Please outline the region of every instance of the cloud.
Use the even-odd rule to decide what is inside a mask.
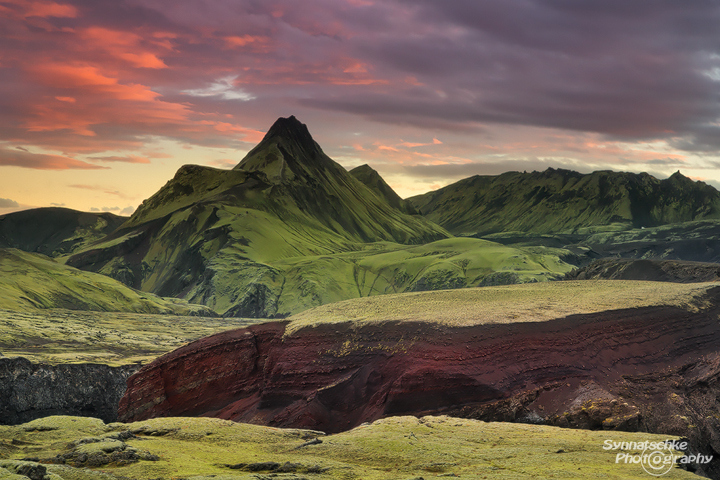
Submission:
[[[634,152],[621,157],[589,147],[570,149],[588,134],[610,141],[642,142],[663,141],[667,147],[646,158],[646,164],[669,167],[674,160],[664,154],[682,151],[698,156],[716,156],[720,148],[720,74],[720,29],[720,3],[705,1],[679,3],[670,1],[573,0],[411,0],[351,0],[175,2],[171,0],[119,0],[115,2],[15,0],[3,3],[3,41],[0,110],[0,141],[31,146],[33,151],[64,152],[54,158],[0,160],[2,165],[62,165],[66,168],[101,168],[114,162],[143,163],[152,157],[145,153],[156,139],[170,139],[185,145],[247,149],[277,117],[291,112],[314,126],[323,146],[359,144],[352,162],[366,163],[386,154],[387,162],[429,164],[435,160],[453,164],[459,158],[481,160],[467,145],[474,142],[518,152],[516,157],[563,158],[578,168],[643,160]],[[568,145],[537,144],[523,136],[530,129],[564,134]],[[350,141],[347,132],[371,132]],[[87,163],[72,157],[79,154],[92,156]]]
[[[101,192],[107,195],[117,196],[124,199],[131,198],[121,192],[105,187],[99,185],[77,184],[72,184],[67,187],[73,188]]]
[[[105,162],[112,162],[135,163],[147,164],[151,163],[150,159],[146,157],[142,157],[133,155],[129,155],[125,156],[96,156],[88,157],[88,159],[100,161]]]
[[[0,208],[9,208],[20,207],[19,203],[15,201],[10,199],[0,198]]]
[[[218,97],[227,100],[236,100],[249,101],[255,99],[256,97],[249,93],[241,89],[235,87],[234,82],[237,78],[237,76],[228,76],[230,77],[221,78],[207,87],[204,88],[183,90],[182,92],[191,96],[204,97]]]
[[[129,216],[133,214],[136,209],[135,207],[128,206],[120,211],[119,214],[125,216]]]
[[[215,160],[209,161],[209,165],[219,168],[226,169],[231,169],[235,167],[239,162],[239,160],[227,159],[219,159]]]
[[[14,166],[24,168],[51,170],[84,169],[105,169],[106,167],[96,165],[72,158],[59,155],[32,153],[24,149],[9,149],[0,147],[0,166]]]

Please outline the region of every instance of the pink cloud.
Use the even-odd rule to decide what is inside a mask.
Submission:
[[[11,166],[36,169],[51,170],[84,169],[88,170],[97,169],[103,169],[107,168],[65,156],[49,154],[42,154],[34,153],[23,150],[13,150],[6,148],[0,148],[0,165],[5,166]]]
[[[101,156],[89,157],[90,160],[95,160],[103,162],[113,162],[132,163],[147,164],[151,163],[150,159],[146,157],[142,157],[134,155],[129,155],[125,156]]]

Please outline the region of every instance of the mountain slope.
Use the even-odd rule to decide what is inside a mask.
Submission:
[[[418,214],[412,204],[401,198],[384,180],[377,171],[366,164],[352,169],[349,173],[383,199],[390,205],[403,212],[412,215]]]
[[[0,309],[19,310],[54,308],[78,310],[147,313],[154,313],[214,316],[213,312],[203,306],[191,305],[181,300],[160,298],[154,295],[136,291],[115,280],[102,275],[83,271],[64,265],[44,255],[29,253],[14,249],[0,249]]]
[[[50,256],[56,256],[68,254],[86,245],[107,235],[119,227],[127,218],[108,213],[96,213],[82,212],[64,208],[38,208],[7,214],[0,217],[0,248],[17,248],[24,251],[41,253]]]
[[[278,314],[277,300],[285,288],[285,276],[272,264],[283,259],[313,255],[326,255],[362,249],[367,242],[381,241],[419,244],[450,236],[446,231],[421,217],[408,216],[390,206],[323,153],[304,125],[292,117],[278,120],[263,139],[232,171],[185,165],[160,191],[144,202],[122,227],[92,247],[78,252],[67,261],[69,265],[106,274],[135,288],[165,296],[177,296],[213,307],[220,313],[242,316],[269,316]]]
[[[454,234],[466,235],[485,234],[506,231],[545,233],[590,233],[594,231],[615,230],[653,226],[710,218],[720,218],[720,192],[702,182],[695,182],[677,172],[666,180],[659,180],[647,174],[601,171],[586,175],[571,171],[550,169],[543,172],[522,173],[510,172],[497,176],[473,176],[433,192],[408,199],[425,217],[441,225]]]

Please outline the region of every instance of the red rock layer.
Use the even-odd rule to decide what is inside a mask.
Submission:
[[[563,412],[581,383],[592,382],[605,390],[622,382],[625,376],[655,375],[670,368],[684,366],[720,348],[720,332],[715,305],[697,314],[673,307],[651,307],[572,316],[547,322],[485,325],[462,328],[411,322],[366,325],[334,324],[302,329],[282,339],[285,323],[274,322],[218,334],[187,345],[146,366],[128,380],[128,389],[120,404],[119,415],[125,421],[161,416],[206,415],[267,425],[305,427],[337,432],[386,415],[438,412],[469,405],[482,406],[526,392],[553,391],[544,403],[535,406],[545,414]]]
[[[675,307],[649,307],[571,316],[547,322],[481,325],[463,328],[416,322],[394,322],[359,325],[351,323],[309,326],[284,337],[286,322],[271,322],[207,337],[161,357],[131,377],[119,408],[120,421],[132,421],[162,416],[209,416],[278,427],[302,427],[337,433],[388,415],[440,413],[487,420],[536,422],[569,427],[633,430],[689,436],[694,453],[715,454],[720,451],[720,381],[720,288],[709,290],[703,311],[694,313]],[[720,477],[720,464],[714,464],[699,473]]]

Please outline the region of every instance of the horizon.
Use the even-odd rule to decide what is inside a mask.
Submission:
[[[673,2],[573,2],[541,0],[442,3],[437,1],[312,0],[300,6],[284,0],[265,2],[126,0],[111,3],[80,0],[0,0],[0,20],[5,36],[0,61],[0,84],[6,94],[0,101],[0,213],[52,206],[129,215],[186,164],[232,169],[259,140],[275,118],[293,115],[302,120],[328,156],[348,169],[367,163],[403,198],[420,195],[474,175],[495,175],[509,171],[573,170],[583,174],[605,170],[649,174],[661,180],[675,172],[720,188],[720,52],[716,52],[720,6],[709,2],[680,5]]]

